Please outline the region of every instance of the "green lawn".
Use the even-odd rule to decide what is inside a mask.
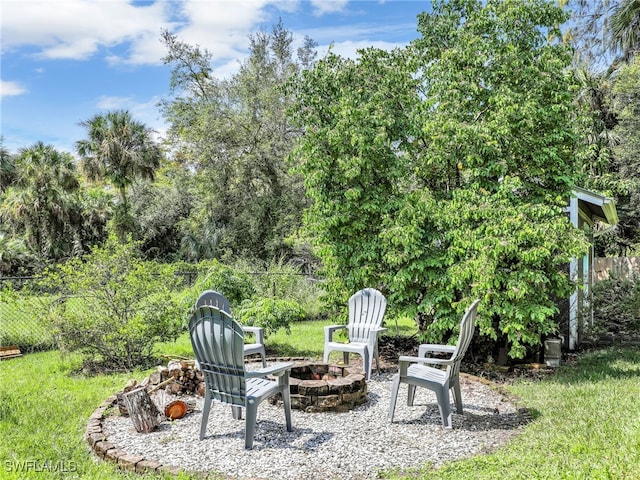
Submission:
[[[574,364],[561,367],[556,374],[540,380],[521,379],[507,388],[533,413],[534,419],[513,442],[493,453],[446,465],[438,470],[427,469],[403,478],[449,479],[640,479],[640,351],[636,349],[610,349],[583,354]],[[110,465],[94,460],[83,438],[88,417],[103,400],[120,389],[129,378],[143,379],[145,372],[87,377],[71,373],[79,366],[77,359],[53,351],[29,354],[0,364],[0,479],[24,479],[75,478],[90,479],[141,478],[136,475],[119,472]],[[320,356],[323,343],[323,322],[307,322],[293,325],[291,336],[280,332],[266,341],[271,350],[294,356]],[[157,346],[165,354],[192,356],[187,336],[183,336],[178,341]],[[43,471],[43,465],[48,465],[57,471]]]

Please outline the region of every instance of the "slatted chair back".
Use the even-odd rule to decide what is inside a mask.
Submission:
[[[378,290],[371,288],[365,288],[352,295],[348,301],[349,317],[348,329],[350,342],[357,342],[370,343],[371,339],[370,333],[372,329],[379,328],[383,320],[387,304],[387,300]]]
[[[208,305],[202,305],[196,309],[189,322],[189,329],[192,346],[201,371],[205,377],[205,384],[212,399],[236,406],[245,406],[246,398],[246,386],[243,355],[244,351],[244,333],[241,325],[231,317],[228,312]]]
[[[454,351],[452,354],[450,359],[452,363],[446,369],[450,369],[449,376],[452,378],[457,379],[459,375],[460,367],[463,358],[472,340],[475,328],[475,322],[477,315],[477,308],[481,300],[477,299],[466,310],[460,324],[458,340]]]
[[[231,314],[230,303],[228,299],[223,295],[216,291],[210,290],[206,290],[201,293],[196,302],[195,308],[205,305],[212,306]]]

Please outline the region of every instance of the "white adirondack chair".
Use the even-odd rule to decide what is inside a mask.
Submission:
[[[349,311],[349,325],[337,325],[325,326],[324,362],[328,363],[330,352],[335,351],[342,351],[345,365],[349,364],[349,353],[356,353],[362,356],[365,375],[367,382],[370,378],[372,366],[372,357],[374,357],[379,371],[378,343],[377,337],[378,333],[387,329],[381,327],[387,304],[385,297],[378,290],[371,288],[367,288],[357,292],[351,296],[348,303]],[[340,329],[348,329],[349,343],[342,343],[333,341],[333,334]]]
[[[473,336],[478,305],[481,300],[475,300],[466,311],[460,324],[460,331],[456,346],[424,344],[420,346],[418,357],[403,356],[399,357],[399,372],[393,376],[391,399],[388,420],[392,423],[400,383],[408,384],[408,406],[413,405],[416,386],[422,387],[432,390],[436,396],[444,428],[452,428],[450,397],[450,388],[454,393],[454,398],[457,414],[463,414],[459,377],[460,365]],[[446,353],[451,356],[446,359],[424,357],[430,353]],[[433,367],[426,364],[437,365]]]
[[[244,332],[252,333],[255,337],[255,342],[245,344],[244,349],[244,357],[257,354],[261,356],[263,367],[266,367],[266,352],[264,342],[264,329],[260,327],[246,326],[242,326]],[[213,306],[230,314],[231,314],[230,303],[226,297],[220,293],[212,290],[207,290],[202,292],[196,302],[196,308],[205,305]]]
[[[242,419],[242,408],[246,408],[245,449],[252,449],[257,418],[257,408],[262,401],[277,394],[281,395],[284,406],[287,431],[292,431],[289,376],[293,363],[278,363],[266,368],[254,371],[244,371],[244,332],[242,326],[232,318],[227,311],[204,305],[196,309],[189,322],[189,334],[196,358],[204,375],[205,385],[205,394],[200,433],[200,441],[205,438],[211,402],[215,400],[232,405],[233,418]],[[277,381],[265,379],[267,375],[277,376]]]

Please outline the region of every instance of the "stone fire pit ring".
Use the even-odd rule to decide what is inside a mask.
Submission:
[[[367,386],[364,373],[355,367],[340,365],[329,364],[321,362],[296,362],[292,368],[290,375],[290,387],[291,407],[309,413],[325,412],[329,411],[340,412],[345,412],[367,402]]]

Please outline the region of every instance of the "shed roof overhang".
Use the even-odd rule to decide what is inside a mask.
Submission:
[[[591,224],[598,221],[611,225],[616,225],[618,222],[618,218],[614,200],[612,198],[604,196],[580,187],[573,187],[572,192],[572,196],[578,199],[579,210],[588,213],[586,220]]]

